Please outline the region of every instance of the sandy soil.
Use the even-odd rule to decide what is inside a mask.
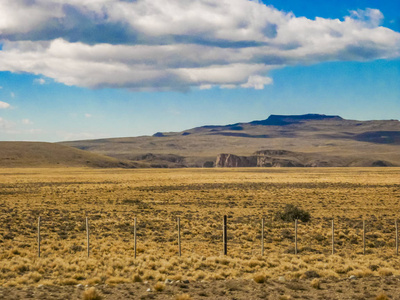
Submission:
[[[116,285],[118,286],[99,285],[95,287],[103,300],[108,299],[224,299],[235,300],[244,299],[248,300],[255,299],[371,299],[400,299],[400,277],[373,277],[353,279],[333,280],[320,279],[320,288],[312,287],[311,280],[292,280],[288,281],[270,280],[263,283],[257,283],[251,280],[234,280],[207,282],[174,282],[166,285],[162,291],[154,291],[155,282],[150,282]],[[83,294],[86,288],[82,286],[41,286],[35,287],[27,286],[25,287],[0,287],[0,299],[83,299]],[[182,296],[187,293],[186,297]]]

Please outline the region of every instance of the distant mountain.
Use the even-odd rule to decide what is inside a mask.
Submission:
[[[254,167],[254,161],[263,161],[262,166],[400,166],[400,124],[399,120],[365,121],[347,120],[340,117],[316,114],[304,115],[272,115],[264,120],[226,125],[209,125],[190,129],[179,132],[159,132],[151,136],[103,139],[65,142],[61,144],[127,161],[134,162],[151,167],[210,167],[216,165],[229,168],[229,164],[218,164],[217,160],[221,162],[221,154],[232,155],[229,157],[248,157]],[[269,154],[260,159],[261,151],[268,151],[287,154]]]
[[[304,115],[270,115],[266,120],[249,122],[251,123],[248,124],[255,126],[255,125],[274,126],[282,126],[299,123],[306,121],[317,120],[344,120],[339,116],[330,116],[318,114],[306,114]]]

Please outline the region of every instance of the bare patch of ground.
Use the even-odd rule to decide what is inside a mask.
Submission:
[[[188,282],[184,283],[180,281],[164,284],[159,284],[161,290],[155,291],[156,281],[115,285],[97,285],[95,288],[102,299],[205,299],[237,300],[264,299],[382,299],[400,299],[400,277],[396,276],[389,277],[373,277],[352,279],[334,280],[319,279],[315,280],[268,280],[263,283],[257,283],[252,280],[226,280],[207,282]],[[0,299],[84,299],[85,287],[81,285],[75,286],[60,286],[38,285],[40,286],[8,287],[0,287]]]

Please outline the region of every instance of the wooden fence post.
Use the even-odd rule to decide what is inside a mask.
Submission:
[[[295,252],[296,256],[298,252],[297,245],[297,229],[298,221],[296,218],[295,223]]]
[[[366,224],[364,219],[363,221],[363,255],[367,254],[366,253]]]
[[[334,233],[334,219],[332,219],[332,255],[336,254],[335,253],[335,249],[334,242],[335,244]]]
[[[396,255],[400,254],[399,253],[399,238],[398,225],[398,221],[397,218],[395,222],[396,240]]]
[[[180,258],[181,256],[181,234],[180,221],[180,217],[177,217],[178,234],[178,252]]]
[[[87,255],[88,259],[90,255],[90,245],[89,232],[89,228],[88,217],[86,217],[86,223],[87,239]]]
[[[137,252],[137,219],[135,216],[134,221],[134,257],[136,260]]]
[[[226,255],[227,255],[227,217],[228,216],[224,215],[223,220],[223,254]]]
[[[262,218],[261,231],[261,255],[264,256],[264,218]]]
[[[37,231],[38,235],[37,239],[38,243],[38,256],[40,259],[41,251],[40,245],[41,241],[40,226],[41,218],[39,215],[38,220],[38,224]]]

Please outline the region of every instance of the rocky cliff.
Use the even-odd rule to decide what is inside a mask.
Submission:
[[[255,156],[238,156],[231,154],[220,154],[217,156],[216,163],[216,167],[256,167],[257,165],[257,157]]]
[[[283,150],[265,150],[256,152],[251,156],[238,156],[231,154],[221,154],[217,156],[215,167],[219,167],[302,167],[306,166],[296,157],[296,154],[297,153]]]

